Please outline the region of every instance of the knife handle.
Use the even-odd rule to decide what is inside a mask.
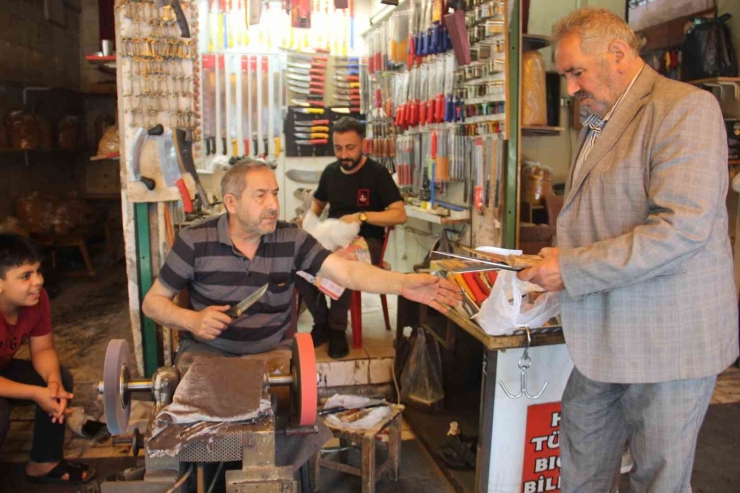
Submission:
[[[181,37],[186,38],[190,38],[191,36],[190,31],[187,20],[180,4],[180,0],[174,0],[171,4],[171,6],[175,11],[177,23],[180,29],[181,33]]]
[[[189,192],[183,179],[181,178],[175,183],[178,188],[183,202],[184,211],[187,213],[193,213],[193,205],[190,196]]]
[[[153,179],[146,177],[142,176],[141,175],[140,180],[146,187],[149,191],[150,191],[154,190],[155,186],[155,182]]]

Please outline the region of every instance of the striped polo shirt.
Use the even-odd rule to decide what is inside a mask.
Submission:
[[[290,303],[297,270],[316,275],[330,252],[322,247],[314,238],[297,226],[278,221],[274,232],[263,236],[252,261],[233,246],[228,229],[228,214],[224,214],[181,231],[160,273],[159,282],[175,293],[187,287],[192,308],[197,311],[212,305],[235,305],[265,284],[269,284],[267,292],[247,310],[247,314],[231,325],[212,341],[201,341],[223,351],[236,354],[252,354],[270,350],[279,343],[290,322]],[[182,332],[183,337],[194,337],[190,332]]]

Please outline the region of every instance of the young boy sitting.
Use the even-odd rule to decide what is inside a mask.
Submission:
[[[85,465],[67,461],[62,457],[65,431],[64,418],[71,412],[67,407],[72,397],[73,381],[71,373],[60,365],[54,346],[51,330],[50,304],[46,291],[42,288],[44,280],[40,270],[41,256],[35,244],[30,240],[14,234],[0,234],[0,445],[4,440],[10,425],[10,402],[31,401],[36,402],[35,423],[30,461],[25,468],[28,481],[47,483],[73,484],[90,482],[94,475],[94,470]],[[14,358],[16,351],[28,340],[30,348],[31,361]]]

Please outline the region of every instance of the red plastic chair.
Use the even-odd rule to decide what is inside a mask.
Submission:
[[[358,349],[362,349],[362,295],[361,291],[353,291],[351,297],[350,312],[353,344],[353,348]],[[390,272],[391,267],[389,263],[384,261],[384,256],[386,251],[390,233],[394,228],[389,226],[386,230],[381,251],[379,267]],[[386,330],[390,331],[391,329],[387,298],[386,294],[380,294],[381,302],[385,322]]]
[[[350,311],[353,348],[362,349],[362,300],[360,291],[353,291],[351,297]],[[302,299],[297,289],[294,289],[291,304],[291,322],[289,328],[286,332],[285,338],[292,338],[297,331],[297,327]],[[390,233],[395,228],[391,227],[386,229],[381,251],[380,262],[378,266],[387,271],[391,270],[390,264],[384,261],[384,257]],[[389,313],[386,295],[380,294],[381,301],[386,328],[389,332],[391,329]]]

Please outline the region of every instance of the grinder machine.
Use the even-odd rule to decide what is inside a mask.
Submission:
[[[120,435],[127,432],[131,410],[132,392],[151,392],[155,404],[145,434],[134,433],[134,454],[143,446],[145,450],[145,468],[124,481],[107,481],[101,484],[102,493],[135,492],[160,493],[189,491],[186,486],[194,480],[185,476],[194,476],[197,492],[207,491],[204,466],[208,463],[242,461],[242,469],[226,471],[226,493],[298,493],[293,467],[276,465],[276,436],[281,433],[289,437],[317,433],[317,377],[314,349],[310,334],[298,333],[293,340],[290,368],[290,374],[280,375],[269,374],[265,365],[258,366],[263,372],[263,378],[252,375],[224,375],[223,378],[239,379],[240,385],[272,402],[273,415],[246,422],[225,423],[207,440],[183,440],[184,444],[173,454],[163,454],[151,446],[155,418],[170,404],[181,381],[181,374],[175,366],[158,368],[151,379],[132,379],[130,354],[125,340],[114,340],[109,343],[106,354],[103,381],[98,384],[98,392],[103,395],[107,425],[112,435]],[[288,386],[290,390],[290,416],[282,419],[277,415],[275,399],[267,393],[272,386]],[[170,424],[169,436],[178,437],[192,435],[198,426]],[[156,435],[161,436],[160,430],[156,430]],[[214,423],[203,423],[210,427]]]

